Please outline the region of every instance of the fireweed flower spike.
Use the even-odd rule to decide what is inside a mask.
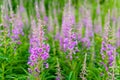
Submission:
[[[32,31],[30,39],[30,55],[29,59],[28,64],[30,67],[28,70],[32,76],[34,76],[35,79],[38,79],[39,77],[40,72],[42,72],[43,68],[42,70],[43,67],[48,68],[49,66],[47,62],[46,64],[46,60],[47,60],[49,56],[49,52],[50,48],[49,45],[44,43],[45,39],[44,36],[44,32],[42,28],[41,20],[39,19],[38,18],[38,22],[37,26],[36,23],[34,19],[32,19],[31,26]]]
[[[86,80],[86,76],[85,78],[86,72],[86,65],[87,53],[85,53],[85,56],[83,64],[82,71],[80,74],[80,78],[83,80]]]
[[[109,11],[107,18],[106,16],[107,20],[106,18],[106,23],[104,29],[104,34],[102,43],[101,54],[103,62],[102,63],[104,66],[108,75],[110,74],[108,74],[110,70],[109,71],[110,67],[113,67],[113,62],[115,61],[115,57],[114,57],[116,53],[115,54],[115,49],[116,49],[111,43],[110,36],[112,35],[109,33],[113,33],[112,32],[110,28],[110,13]]]
[[[46,13],[44,4],[44,0],[41,0],[40,3],[40,7],[39,5],[40,11],[42,16],[46,16]]]
[[[85,37],[88,38],[93,37],[93,28],[91,14],[91,9],[89,7],[91,6],[87,5],[89,6],[86,6],[86,1],[84,1],[84,5],[82,7],[82,16],[83,14],[82,19],[83,25],[84,25],[86,29],[85,33]]]
[[[108,49],[107,50],[108,46],[107,48],[108,44],[108,40],[109,28],[110,24],[109,26],[110,22],[110,19],[108,17],[110,17],[110,16],[108,13],[109,16],[105,17],[108,18],[106,21],[107,21],[104,28],[104,34],[102,43],[101,52],[102,59],[105,60],[107,56],[105,55],[108,53],[106,53]],[[108,58],[106,64],[104,61],[103,64],[105,65],[109,64],[108,63]],[[105,70],[108,71],[108,66],[103,66],[107,69]],[[111,53],[110,55],[112,55]]]
[[[77,36],[79,41],[81,41],[83,36],[82,32],[83,26],[82,19],[80,15],[79,17],[79,22],[77,24],[78,33]],[[84,11],[82,9],[84,8],[80,8],[79,10],[79,14],[80,14]]]
[[[101,37],[102,35],[102,25],[100,12],[100,5],[98,1],[97,5],[98,4],[96,12],[98,17],[96,19],[94,23],[94,31],[95,33],[100,35]]]
[[[40,12],[40,17],[44,20],[44,24],[47,25],[48,21],[48,17],[47,17],[45,8],[44,1],[45,0],[41,0],[39,5],[38,9],[41,9],[39,10]]]
[[[27,12],[25,8],[24,9],[23,1],[25,0],[20,0],[20,4],[19,9],[18,9],[22,18],[24,25],[28,25],[28,20],[29,22]]]
[[[61,74],[60,63],[59,65],[58,57],[57,60],[57,66],[56,64],[57,70],[57,72],[56,75],[57,73],[56,80],[62,80],[63,78]]]
[[[37,18],[41,18],[40,17],[38,6],[38,2],[36,1],[35,3],[36,15]]]
[[[112,69],[112,73],[111,71],[112,75],[111,73],[112,76],[112,80],[116,79],[115,78],[115,74],[116,74],[115,70],[117,69],[116,62],[116,57],[117,53],[116,55],[117,51],[116,53],[117,45],[116,47],[117,38],[116,34],[117,30],[116,25],[117,27],[117,9],[115,7],[112,11],[112,29],[111,27],[112,35],[111,33],[112,38],[109,42],[114,46],[113,55]],[[115,14],[115,12],[116,12],[116,13]],[[118,30],[119,30],[119,29],[118,28]],[[119,33],[118,32],[118,34],[119,34]]]
[[[87,10],[87,8],[84,3],[84,7],[83,5],[80,10],[82,15],[82,26],[85,26],[82,28],[85,28],[85,32],[84,36],[81,40],[81,41],[85,47],[86,46],[88,49],[90,47],[91,43],[90,38],[94,37],[93,36],[93,28],[92,30],[93,26],[92,24],[91,13],[90,15],[91,12],[89,8]]]
[[[13,25],[12,34],[11,39],[12,37],[13,42],[15,42],[19,44],[20,42],[20,37],[18,36],[22,35],[23,36],[24,35],[23,28],[24,25],[20,14],[19,10],[18,10],[14,18],[12,25]]]
[[[75,23],[75,19],[74,14],[73,7],[71,7],[70,1],[68,5],[67,3],[64,9],[63,17],[62,24],[62,32],[61,36],[62,34],[60,41],[61,48],[65,51],[63,52],[69,51],[69,54],[68,55],[72,61],[72,53],[74,53],[75,46],[77,45],[76,35],[72,30],[74,29],[72,28]],[[66,8],[70,7],[69,8],[69,9]]]
[[[59,22],[57,18],[57,12],[54,6],[54,16],[55,14],[54,18],[55,28],[55,34],[56,32],[55,39],[58,40],[59,40],[60,32],[59,28],[60,30]]]
[[[10,38],[11,38],[13,43],[17,44],[21,44],[20,39],[20,35],[24,36],[22,35],[24,35],[23,28],[24,25],[22,19],[18,8],[19,8],[18,6],[16,14],[14,13],[12,8],[11,1],[12,0],[8,0],[10,11],[10,15],[11,19],[10,17],[9,21],[12,25],[12,30],[11,31]]]
[[[4,0],[3,3],[3,5],[1,7],[1,14],[2,22],[1,26],[4,26],[4,28],[7,32],[8,37],[10,37],[10,18],[8,14],[8,4],[7,0]]]
[[[48,23],[47,26],[48,26],[48,30],[49,32],[53,32],[54,31],[54,27],[53,22],[54,24],[51,12],[51,8],[49,11]]]

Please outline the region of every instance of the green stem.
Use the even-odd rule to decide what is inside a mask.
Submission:
[[[4,75],[5,67],[3,62],[2,64],[2,80],[5,80]]]

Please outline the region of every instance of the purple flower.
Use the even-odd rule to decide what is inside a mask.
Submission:
[[[107,64],[109,64],[109,66],[113,66],[112,65],[114,59],[113,54],[117,54],[115,53],[114,52],[115,48],[110,44],[108,44],[104,42],[102,42],[102,46],[101,51],[102,59],[105,60],[108,56]],[[106,56],[106,54],[107,54],[107,55]]]
[[[22,43],[19,41],[16,43],[20,45]]]
[[[85,37],[81,39],[83,40],[82,41],[83,45],[87,47],[88,48],[89,48],[91,44],[90,43],[90,39],[86,37]]]
[[[110,51],[106,51],[109,57],[114,53]]]
[[[43,52],[43,50],[44,49],[40,48],[38,50],[39,53]]]
[[[16,15],[12,21],[12,26],[13,24],[12,31],[12,35],[10,35],[13,42],[18,42],[20,39],[20,35],[24,36],[23,27],[24,25],[20,14],[19,13],[18,11]],[[20,44],[18,43],[17,43],[15,44]],[[12,16],[12,18],[13,18],[13,17]]]
[[[47,62],[45,65],[45,68],[49,68],[49,64]]]
[[[106,65],[105,67],[106,71],[108,71],[108,67]]]
[[[41,55],[42,60],[46,60],[49,56],[50,55],[46,52],[45,52],[42,54]]]
[[[46,48],[46,52],[49,52],[50,51],[50,47],[47,43]]]
[[[35,77],[37,75],[38,76],[40,72],[41,67],[43,66],[41,65],[45,63],[43,62],[48,59],[49,55],[50,48],[49,44],[47,44],[43,41],[45,41],[44,34],[44,32],[42,28],[41,22],[38,18],[38,22],[37,26],[36,23],[34,19],[33,19],[31,23],[32,29],[31,28],[32,32],[30,35],[30,48],[29,52],[30,50],[30,55],[29,59],[28,64],[33,71],[34,68],[33,74],[34,72]],[[45,67],[48,68],[49,64],[48,66],[48,62]],[[39,64],[41,63],[38,61],[41,61],[41,59],[43,63]],[[42,66],[38,66],[40,65]]]
[[[40,71],[36,66],[35,71],[39,73],[40,73]]]
[[[44,20],[46,24],[48,21],[48,17],[46,16],[44,16]]]
[[[56,77],[56,80],[60,80],[60,78],[58,77]]]
[[[72,57],[72,53],[76,52],[75,51],[75,48],[77,44],[77,40],[76,42],[77,38],[76,34],[73,32],[73,30],[72,26],[73,27],[75,23],[75,18],[73,8],[70,4],[66,4],[65,8],[64,9],[62,21],[62,28],[61,32],[60,43],[61,49],[65,52],[70,51],[68,52],[72,52],[68,54],[71,59]]]
[[[32,73],[32,71],[29,67],[28,69],[29,73]]]
[[[109,62],[112,63],[114,59],[114,57],[112,56],[109,57]]]
[[[114,54],[117,54],[114,52],[116,48],[113,46],[109,40],[109,32],[110,32],[109,28],[110,22],[109,18],[110,14],[108,14],[107,17],[109,19],[105,20],[107,21],[104,28],[104,32],[102,44],[101,50],[101,54],[104,65],[104,66],[107,72],[110,66],[111,67],[113,63],[114,59]]]
[[[70,50],[73,50],[77,44],[77,41],[73,41],[73,43],[72,41],[68,47]]]
[[[64,44],[68,44],[69,43],[69,39],[68,38],[64,38]]]

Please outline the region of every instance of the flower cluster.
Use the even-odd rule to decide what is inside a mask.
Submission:
[[[1,14],[2,22],[0,26],[0,27],[3,26],[4,26],[4,28],[7,32],[7,36],[10,37],[10,18],[8,14],[9,14],[8,10],[9,12],[8,7],[7,5],[9,4],[4,1],[2,6],[1,7]]]
[[[115,48],[110,44],[106,44],[103,40],[102,44],[101,53],[103,61],[106,60],[106,62],[104,62],[104,65],[107,71],[108,71],[108,67],[113,65],[114,55]]]
[[[106,18],[106,23],[104,29],[105,27],[104,32],[104,34],[102,44],[101,50],[101,54],[103,62],[102,63],[104,66],[106,70],[107,72],[110,66],[111,68],[113,66],[114,56],[115,52],[115,48],[111,43],[109,38],[110,34],[109,33],[111,32],[110,27],[110,20],[109,16],[110,18],[109,12],[107,18],[106,16],[107,20]]]
[[[32,33],[30,39],[30,55],[28,63],[32,68],[29,68],[29,72],[34,74],[34,75],[38,74],[36,75],[39,75],[41,67],[40,65],[44,65],[47,69],[49,67],[48,63],[44,62],[48,59],[49,55],[49,51],[50,49],[49,45],[44,43],[45,38],[44,37],[44,32],[42,28],[41,21],[42,20],[38,20],[38,24],[36,26],[36,23],[34,19],[33,18],[31,23],[32,29]],[[35,71],[37,73],[35,74],[34,73]],[[43,63],[40,63],[41,62]]]
[[[11,37],[14,43],[14,40],[16,42],[17,40],[17,43],[21,41],[18,40],[20,39],[20,35],[24,36],[22,35],[24,35],[23,28],[24,25],[21,17],[19,11],[14,18],[13,22],[12,23],[13,27],[12,32],[12,36]]]
[[[17,9],[17,11],[15,14],[12,8],[11,1],[11,0],[8,1],[8,2],[4,1],[4,5],[2,7],[3,23],[2,24],[5,28],[7,31],[8,38],[9,36],[12,40],[12,42],[14,42],[18,44],[21,44],[20,39],[20,35],[24,35],[23,28],[24,25],[21,17],[22,17],[19,11],[19,9],[20,5]],[[8,4],[9,2],[10,11],[10,13],[8,12],[9,8],[8,9]]]
[[[30,51],[31,54],[29,59],[30,61],[29,60],[29,65],[33,66],[37,64],[38,63],[38,59],[41,58],[43,60],[47,60],[49,56],[49,45],[47,44],[48,45],[44,44],[43,43],[42,48],[37,47],[35,48],[31,48]],[[35,42],[33,41],[32,41],[33,43]]]
[[[89,48],[91,44],[90,38],[94,37],[93,36],[93,27],[92,23],[91,14],[89,13],[91,13],[90,9],[86,8],[88,7],[82,6],[80,9],[80,14],[82,15],[80,21],[79,19],[80,22],[78,24],[79,31],[78,35],[78,39],[81,43],[82,41],[82,43],[85,47]],[[86,29],[85,30],[84,36],[83,37],[82,30],[82,29]]]
[[[72,60],[72,54],[74,51],[74,49],[77,44],[77,39],[76,41],[77,37],[76,34],[71,30],[73,30],[72,27],[75,23],[75,19],[74,15],[73,11],[74,13],[73,8],[74,7],[70,7],[70,3],[69,5],[66,5],[64,9],[64,11],[62,23],[62,36],[60,40],[60,42],[61,48],[66,52],[67,51],[71,52],[69,54],[69,56]],[[67,7],[69,7],[68,11],[67,8]]]
[[[99,2],[97,8],[96,12],[98,17],[97,18],[94,22],[94,32],[97,34],[102,35],[102,26],[101,22],[100,9],[100,5]]]

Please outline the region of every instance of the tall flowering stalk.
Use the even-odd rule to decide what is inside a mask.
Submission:
[[[12,27],[13,25],[12,32],[12,36],[11,37],[14,43],[15,42],[18,44],[22,43],[20,41],[20,35],[22,35],[23,37],[24,33],[23,30],[24,24],[22,20],[22,18],[20,14],[19,10],[18,10],[15,16],[14,17],[14,18],[12,22]]]
[[[87,67],[86,63],[87,57],[87,53],[85,53],[85,56],[83,64],[81,73],[80,74],[80,78],[83,80],[87,80],[85,76],[86,74],[86,65]]]
[[[36,0],[35,4],[36,16],[38,18],[40,18],[40,15],[38,3]]]
[[[93,29],[92,22],[92,21],[90,13],[91,13],[90,9],[88,10],[86,10],[86,14],[83,20],[83,22],[86,28],[85,37],[88,37],[89,38],[93,36],[93,31],[92,27]]]
[[[41,73],[44,69],[43,70],[44,67],[47,68],[49,67],[48,63],[46,63],[46,59],[47,60],[49,56],[49,52],[50,48],[48,44],[45,44],[44,32],[42,26],[41,21],[42,20],[38,19],[38,23],[36,26],[36,23],[34,19],[33,19],[31,23],[32,33],[31,32],[30,43],[30,55],[29,59],[28,64],[30,67],[29,69],[28,67],[29,72],[31,73],[35,80],[41,80],[40,76],[39,78],[40,71]]]
[[[62,24],[62,36],[60,40],[60,42],[61,48],[65,51],[63,52],[69,51],[68,57],[69,56],[71,60],[72,58],[72,53],[74,53],[75,46],[77,45],[76,36],[76,34],[72,31],[73,29],[72,28],[75,23],[75,19],[73,11],[73,6],[72,8],[69,0],[69,4],[66,5],[64,9],[63,17]]]
[[[23,0],[20,0],[20,5],[18,9],[18,11],[19,11],[22,18],[23,23],[26,25],[28,25],[28,20],[29,22],[27,12],[23,4]]]
[[[20,35],[24,35],[23,28],[24,26],[21,16],[19,12],[19,10],[17,7],[17,11],[16,15],[13,11],[11,3],[11,0],[8,0],[10,11],[10,18],[8,20],[10,21],[8,22],[12,24],[10,25],[9,26],[9,32],[8,30],[9,33],[8,34],[10,38],[11,38],[13,43],[17,44],[21,44],[20,39]],[[10,26],[12,28],[10,31]]]
[[[51,33],[53,33],[54,29],[54,24],[51,12],[51,8],[49,11],[48,24],[47,23],[48,28],[48,31]]]
[[[7,0],[4,0],[3,3],[3,5],[1,7],[1,16],[2,22],[1,26],[4,26],[4,30],[8,31],[7,32],[8,37],[10,37],[10,18],[8,14],[9,14],[8,11],[8,4]]]
[[[85,28],[85,31],[84,38],[81,39],[81,41],[85,47],[86,46],[88,49],[90,47],[91,43],[90,38],[94,37],[93,36],[93,28],[91,16],[91,12],[90,9],[85,6],[86,2],[86,0],[83,7],[82,5],[80,12],[81,10],[82,18],[82,26],[85,26],[82,28]]]
[[[44,21],[44,22],[47,26],[48,18],[46,14],[46,11],[44,3],[44,0],[41,0],[38,8],[41,10],[39,10],[40,12],[40,16]]]
[[[56,11],[55,3],[53,3],[53,7],[51,7],[49,4],[50,9],[49,9],[48,23],[47,26],[48,26],[48,31],[53,34],[52,35],[55,39],[59,39],[59,34],[60,34],[60,31],[59,31],[59,24],[58,25],[57,12]],[[53,16],[52,13],[55,15]],[[52,10],[52,8],[55,8]],[[53,12],[52,12],[53,11]]]
[[[102,35],[102,25],[100,12],[100,7],[99,0],[98,0],[97,4],[98,4],[96,11],[98,17],[97,18],[94,23],[94,31],[95,33],[100,35],[101,37]]]
[[[111,28],[112,32],[112,40],[110,41],[112,45],[113,44],[114,45],[114,49],[113,54],[114,52],[113,56],[114,58],[112,67],[112,71],[111,76],[112,74],[112,80],[116,79],[115,78],[115,73],[116,75],[115,71],[117,67],[116,64],[116,54],[117,56],[116,51],[117,45],[116,47],[117,38],[116,34],[117,28],[116,29],[117,24],[116,26],[117,22],[117,10],[116,8],[112,10],[112,30]],[[114,13],[115,11],[116,13]],[[118,28],[118,30],[119,30],[119,29]]]
[[[113,35],[109,34],[113,32],[112,31],[110,27],[110,12],[109,12],[107,17],[105,18],[107,18],[106,21],[104,29],[104,34],[102,44],[101,53],[103,62],[101,63],[104,65],[106,72],[105,76],[106,74],[107,77],[105,78],[108,79],[109,78],[108,75],[110,75],[110,70],[108,70],[112,67],[113,69],[113,64],[115,67],[115,53],[116,55],[115,50],[117,48],[114,47],[112,43],[114,41],[111,41],[111,36]],[[113,78],[112,80],[114,80]]]
[[[55,32],[56,36],[55,34],[55,39],[59,39],[60,33],[60,28],[57,15],[58,12],[56,10],[54,6],[54,16],[55,14],[54,19],[54,21],[55,25],[54,23],[55,27]]]
[[[41,14],[42,16],[46,16],[46,13],[44,4],[44,0],[41,0],[40,3],[39,7],[40,9]]]
[[[56,65],[57,69],[57,74],[56,72],[57,75],[56,80],[62,80],[63,78],[61,74],[60,65],[58,61],[58,57],[57,59],[57,67]]]
[[[82,7],[82,20],[83,24],[85,27],[86,28],[85,35],[86,38],[89,38],[93,36],[93,28],[91,14],[91,9],[89,8],[90,6],[89,5],[87,6],[86,7],[87,3],[86,1],[88,0],[85,0],[84,3],[84,5]]]
[[[83,37],[83,32],[82,34],[83,27],[82,16],[80,14],[79,18],[79,22],[77,24],[78,33],[77,37],[78,35],[78,40],[81,41]],[[80,8],[79,10],[79,14],[83,13],[83,8]]]

